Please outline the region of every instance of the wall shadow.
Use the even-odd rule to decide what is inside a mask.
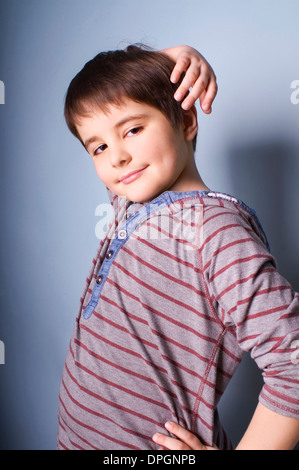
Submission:
[[[299,157],[299,149],[285,142],[277,140],[276,142],[262,142],[242,147],[231,148],[229,152],[229,170],[231,174],[233,193],[249,205],[255,209],[267,235],[272,253],[276,259],[279,272],[289,280],[295,290],[299,291],[299,272],[298,268],[299,250],[299,244],[298,237],[294,236],[299,228],[299,187],[298,183]]]

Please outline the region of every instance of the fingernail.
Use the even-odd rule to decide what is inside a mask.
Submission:
[[[172,426],[172,423],[171,422],[167,422],[165,423],[165,427],[167,430],[171,430]]]
[[[188,111],[190,108],[191,107],[189,102],[187,101],[186,103],[185,100],[182,104],[182,108],[186,111]]]
[[[174,96],[174,98],[178,101],[182,100],[181,99],[181,93],[180,92],[176,92]]]
[[[152,439],[154,442],[158,441],[159,436],[157,435],[159,434],[154,434],[152,438]]]
[[[203,104],[203,110],[206,111],[211,111],[211,105],[207,104]]]

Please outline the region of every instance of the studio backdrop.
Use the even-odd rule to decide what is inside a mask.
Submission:
[[[88,269],[99,242],[97,228],[100,221],[98,206],[109,202],[106,190],[97,178],[90,158],[78,141],[69,133],[63,118],[64,97],[69,82],[87,61],[103,50],[122,48],[131,43],[143,42],[157,49],[186,44],[198,49],[212,65],[216,73],[219,90],[211,115],[204,115],[198,106],[199,130],[196,159],[205,183],[214,190],[232,194],[254,207],[265,229],[280,271],[299,291],[299,60],[299,2],[295,0],[183,0],[125,0],[0,0],[0,119],[1,273],[0,294],[1,306],[0,331],[0,449],[56,449],[58,394],[64,360]],[[261,384],[260,372],[247,356],[227,388],[219,408],[223,423],[235,443],[240,439],[256,406]]]

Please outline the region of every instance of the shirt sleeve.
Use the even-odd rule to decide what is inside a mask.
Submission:
[[[262,234],[257,228],[256,224],[240,212],[219,208],[215,215],[204,218],[204,241],[202,249],[203,272],[211,299],[223,326],[234,328],[238,343],[242,350],[249,352],[263,373],[264,384],[259,399],[262,404],[274,411],[287,416],[299,418],[299,382],[298,378],[299,364],[298,356],[299,344],[299,296],[283,276],[278,273],[275,261],[265,245]]]

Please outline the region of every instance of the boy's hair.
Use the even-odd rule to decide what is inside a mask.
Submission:
[[[170,76],[175,63],[166,55],[148,48],[142,45],[132,45],[123,50],[108,51],[100,53],[87,63],[71,82],[68,88],[65,100],[64,116],[70,131],[83,143],[77,130],[77,125],[82,117],[88,117],[94,111],[100,109],[107,113],[110,104],[118,105],[122,103],[123,99],[128,98],[138,102],[143,102],[160,110],[169,120],[174,127],[178,127],[182,123],[184,110],[182,109],[181,104],[174,99],[174,94],[181,81],[175,84],[171,83]],[[196,136],[193,141],[193,148],[195,151]]]

